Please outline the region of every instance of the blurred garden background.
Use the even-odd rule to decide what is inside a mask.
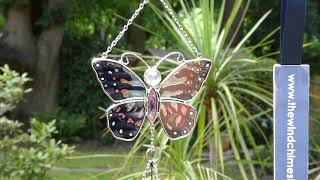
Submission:
[[[147,122],[138,139],[133,142],[122,142],[114,139],[108,131],[104,111],[111,103],[107,96],[102,91],[90,66],[90,59],[104,51],[138,6],[140,0],[0,0],[0,169],[0,179],[21,179],[25,180],[44,179],[70,180],[77,179],[139,179],[145,167],[146,160],[144,154],[149,138]],[[191,103],[198,109],[198,123],[191,137],[172,142],[165,136],[161,127],[157,125],[156,144],[161,148],[159,164],[161,179],[183,180],[188,179],[272,179],[273,167],[272,67],[279,59],[279,49],[280,1],[248,0],[169,0],[170,4],[193,41],[205,57],[212,60],[213,67],[206,84]],[[112,57],[116,59],[125,51],[132,51],[138,53],[150,64],[156,63],[159,58],[168,52],[179,50],[188,58],[196,57],[187,41],[166,13],[159,0],[151,0],[137,20],[112,53]],[[319,179],[320,169],[320,60],[320,1],[308,0],[304,55],[304,63],[310,64],[312,68],[310,130],[310,179]],[[141,75],[145,69],[145,65],[133,60],[130,65],[134,71]],[[160,67],[163,77],[176,65],[169,60],[166,64]]]

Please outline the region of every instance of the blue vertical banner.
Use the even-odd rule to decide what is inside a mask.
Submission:
[[[308,134],[309,122],[308,124],[309,114],[309,65],[275,65],[274,70],[274,146],[274,180],[308,180],[308,142],[309,144]]]
[[[303,44],[306,8],[306,0],[281,0],[281,40],[280,53],[281,51],[280,65],[274,65],[274,180],[308,180],[308,157],[309,133],[308,129],[309,125],[309,95],[310,71],[308,65],[302,65]]]

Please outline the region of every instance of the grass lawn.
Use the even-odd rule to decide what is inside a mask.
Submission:
[[[145,160],[143,156],[137,156],[130,165],[134,165],[131,167],[127,166],[120,171],[123,172],[119,175],[116,168],[120,168],[123,164],[128,154],[129,150],[121,150],[113,148],[105,148],[107,147],[99,148],[87,146],[81,146],[76,148],[74,153],[66,160],[63,160],[54,165],[54,167],[63,168],[63,170],[57,169],[48,173],[48,180],[115,180],[126,175],[143,171],[146,164]],[[237,180],[242,178],[234,174],[239,174],[239,171],[235,172],[232,167],[226,167],[226,174],[232,177],[238,177],[234,179]],[[140,154],[143,155],[143,153]]]
[[[120,150],[113,148],[103,148],[81,147],[76,147],[75,151],[67,160],[63,160],[54,165],[56,167],[63,168],[67,168],[68,173],[64,170],[62,171],[58,170],[50,171],[48,174],[48,179],[59,180],[97,180],[104,179],[102,180],[111,179],[115,179],[113,176],[117,173],[111,169],[119,168],[122,166],[129,151],[124,150]],[[142,171],[145,165],[144,158],[141,156],[134,159],[135,168],[139,168]],[[131,168],[125,168],[128,173]],[[95,172],[97,170],[100,172]],[[72,171],[75,170],[76,172]]]
[[[56,172],[50,172],[49,174],[48,172],[48,177],[52,180],[111,180],[113,179],[112,175],[108,174],[101,175],[98,173],[74,173]]]

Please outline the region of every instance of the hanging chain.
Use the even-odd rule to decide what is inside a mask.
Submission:
[[[147,175],[149,175],[150,179],[151,180],[155,179],[156,180],[160,180],[159,175],[157,162],[158,160],[158,150],[155,146],[154,139],[155,141],[154,135],[155,131],[155,127],[152,123],[150,126],[151,139],[150,140],[150,146],[147,150],[146,154],[147,160],[147,165],[144,172],[142,176],[142,180],[148,180]]]
[[[155,130],[155,126],[152,124],[150,124],[150,135],[151,133],[150,144],[152,146],[154,146],[155,142],[154,144],[155,137],[154,136]]]
[[[108,50],[101,54],[106,57],[108,56],[108,55],[117,44],[119,40],[123,37],[124,34],[133,23],[133,22],[144,8],[147,3],[148,5],[149,1],[150,0],[143,0],[139,5],[138,10],[137,8],[134,14],[133,14],[126,24],[117,36],[108,47],[107,49]],[[202,55],[195,45],[194,45],[192,40],[184,29],[184,28],[179,21],[175,15],[174,12],[169,6],[166,2],[165,0],[160,0],[160,1],[163,5],[165,9],[169,14],[179,29],[183,34],[186,39],[194,52],[197,56],[198,58],[202,58]]]
[[[188,34],[184,29],[184,28],[179,21],[175,15],[174,12],[169,6],[166,2],[165,0],[160,0],[161,4],[162,3],[166,10],[169,14],[179,29],[183,34],[187,40],[192,49],[197,56],[198,58],[202,58],[202,55],[197,48],[193,43],[191,38],[190,38]]]
[[[133,23],[133,22],[144,8],[147,3],[149,3],[149,0],[142,0],[144,1],[140,3],[138,9],[135,10],[135,12],[128,21],[126,25],[123,26],[123,28],[117,36],[112,42],[111,45],[108,46],[107,51],[106,50],[103,54],[103,56],[107,57],[108,55],[117,44],[119,40],[123,37],[124,34]]]

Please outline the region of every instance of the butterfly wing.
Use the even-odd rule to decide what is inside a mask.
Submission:
[[[190,100],[199,90],[207,78],[209,72],[211,68],[211,61],[207,59],[197,59],[193,60],[189,60],[184,62],[180,65],[167,76],[163,81],[160,86],[160,90],[159,90],[161,98],[173,98],[181,100],[186,101]]]
[[[196,110],[192,107],[181,102],[170,100],[163,100],[160,104],[160,117],[162,125],[166,133],[171,139],[176,140],[188,136],[194,128],[196,123],[196,118],[197,114]]]
[[[146,95],[146,87],[143,81],[131,70],[125,66],[118,62],[110,59],[96,58],[92,60],[92,67],[96,74],[97,78],[100,83],[102,88],[106,95],[108,95],[112,101],[116,102],[120,102],[121,100],[130,99],[128,98],[135,99],[143,99]]]
[[[112,106],[107,109],[107,114],[108,126],[112,133],[115,138],[126,141],[131,141],[135,139],[137,137],[140,130],[144,122],[145,114],[145,112],[144,101],[139,100],[135,100],[133,101],[129,101],[118,104],[116,104]]]

